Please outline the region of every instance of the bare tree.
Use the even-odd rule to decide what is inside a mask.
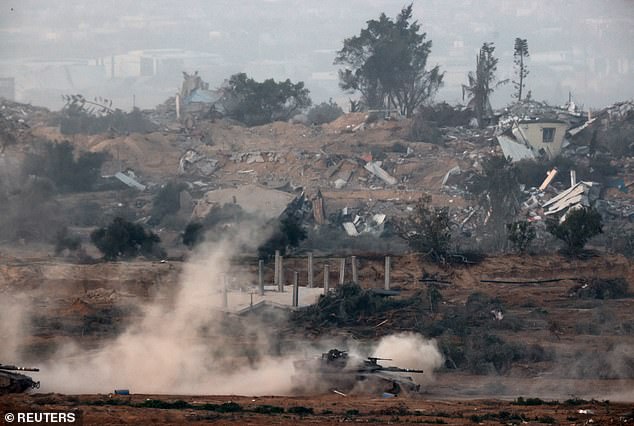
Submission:
[[[514,56],[515,72],[519,81],[512,81],[517,91],[513,96],[517,97],[518,101],[522,101],[522,93],[525,86],[525,79],[529,73],[525,61],[529,56],[527,41],[527,39],[516,38],[514,48]]]
[[[470,97],[469,106],[473,108],[480,128],[484,128],[484,117],[492,113],[492,109],[490,103],[490,96],[498,86],[509,82],[506,80],[496,82],[496,74],[498,59],[492,55],[495,49],[494,44],[485,42],[481,48],[476,58],[476,69],[475,74],[472,70],[468,75],[469,85],[462,85],[463,91],[463,100],[466,94]]]

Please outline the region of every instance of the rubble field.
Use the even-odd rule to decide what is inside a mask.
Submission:
[[[144,133],[111,128],[99,134],[62,133],[61,113],[14,102],[0,101],[0,199],[18,203],[17,219],[38,209],[29,192],[19,192],[27,179],[20,167],[40,142],[71,143],[76,158],[83,153],[107,153],[93,192],[53,192],[46,200],[85,246],[84,258],[54,253],[52,242],[27,235],[0,241],[0,298],[14,298],[32,308],[32,314],[19,330],[24,336],[16,350],[23,363],[40,365],[67,343],[94,352],[142,320],[144,308],[155,303],[170,306],[179,292],[181,275],[192,253],[181,242],[185,224],[206,219],[221,206],[236,204],[242,211],[273,222],[289,212],[300,216],[310,238],[284,258],[284,281],[291,284],[294,271],[305,286],[308,251],[315,255],[314,282],[321,288],[327,263],[332,293],[337,293],[341,258],[357,255],[360,285],[364,290],[384,288],[384,256],[391,255],[391,285],[384,311],[355,317],[342,306],[330,318],[310,317],[310,310],[288,311],[269,330],[280,352],[302,342],[330,338],[350,342],[374,342],[386,335],[412,330],[438,341],[446,360],[418,396],[345,395],[328,393],[299,397],[199,396],[134,394],[130,396],[96,395],[31,394],[0,396],[0,409],[81,410],[87,423],[145,423],[290,424],[302,421],[323,424],[343,422],[473,424],[523,423],[610,424],[633,422],[634,378],[634,261],[623,237],[634,235],[634,157],[612,154],[613,146],[596,146],[599,139],[617,145],[620,129],[632,129],[634,105],[624,101],[590,114],[571,105],[557,108],[533,101],[499,112],[499,125],[480,129],[463,126],[436,128],[437,133],[411,139],[412,119],[349,113],[321,126],[281,121],[251,128],[229,119],[185,109],[178,120],[174,98],[153,110],[138,112],[153,125]],[[473,264],[437,264],[411,252],[396,226],[409,216],[423,194],[431,194],[431,207],[448,207],[455,246],[487,251],[485,230],[492,211],[470,189],[489,157],[538,158],[536,185],[522,185],[513,201],[517,206],[514,219],[533,223],[539,234],[527,255],[512,254],[505,237],[494,253]],[[107,263],[90,241],[91,231],[121,216],[156,231],[167,254],[153,261],[140,258]],[[565,257],[557,251],[561,245],[545,232],[547,217],[564,219],[568,212],[591,205],[602,215],[604,233],[591,241],[584,257]],[[254,291],[259,267],[254,247],[234,258],[231,272],[245,282],[233,282],[236,292]],[[152,223],[156,195],[169,182],[182,183],[176,211]],[[239,330],[228,345],[242,348],[250,339],[245,323],[260,318],[226,311],[222,319]],[[470,352],[484,353],[493,346],[488,359],[466,362]],[[263,281],[273,284],[273,264],[266,260]],[[251,361],[245,351],[228,365],[233,368]],[[514,360],[500,366],[496,347]],[[631,152],[631,140],[616,147]],[[404,309],[388,309],[402,301]]]

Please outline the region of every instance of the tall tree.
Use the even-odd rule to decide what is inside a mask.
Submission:
[[[494,44],[485,42],[482,46],[476,58],[476,72],[470,71],[468,75],[469,85],[462,85],[463,91],[463,99],[467,93],[470,99],[469,106],[473,108],[480,128],[484,128],[484,117],[491,114],[492,110],[490,103],[490,97],[496,88],[503,84],[507,84],[508,80],[496,81],[496,75],[498,59],[492,55],[495,49]]]
[[[522,93],[525,86],[525,79],[529,72],[526,64],[526,60],[529,56],[527,41],[527,39],[515,38],[514,55],[515,73],[517,76],[518,81],[512,81],[517,91],[513,96],[517,97],[518,101],[522,101]]]
[[[433,97],[442,84],[443,75],[438,65],[427,70],[427,60],[431,50],[432,42],[426,39],[426,33],[422,32],[420,24],[412,19],[413,3],[401,10],[400,14],[393,20],[382,13],[378,20],[367,21],[367,28],[361,30],[359,35],[344,40],[343,47],[337,54],[334,64],[345,66],[339,70],[340,88],[350,92],[360,92],[364,103],[370,108],[397,108],[401,114],[410,117],[419,106]]]

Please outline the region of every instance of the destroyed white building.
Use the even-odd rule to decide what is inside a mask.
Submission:
[[[505,157],[509,157],[514,161],[519,161],[523,159],[534,159],[544,157],[548,159],[552,159],[558,156],[561,152],[566,132],[569,126],[567,122],[551,119],[535,119],[533,120],[513,120],[510,126],[497,137],[498,142],[501,147]]]

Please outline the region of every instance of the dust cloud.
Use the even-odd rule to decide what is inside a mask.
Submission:
[[[236,342],[224,333],[222,316],[213,309],[222,304],[223,273],[230,271],[229,257],[234,252],[228,242],[207,248],[185,265],[178,294],[173,303],[154,303],[145,307],[141,320],[103,348],[93,352],[87,352],[74,345],[66,346],[56,353],[53,361],[43,366],[41,375],[42,390],[71,393],[110,392],[118,387],[142,393],[177,393],[192,394],[237,393],[245,394],[284,393],[290,391],[291,358],[260,357],[256,362],[247,362]],[[265,330],[249,330],[249,340],[265,341]]]
[[[441,367],[444,360],[435,340],[427,340],[417,334],[409,332],[406,332],[384,337],[379,341],[373,353],[373,357],[388,358],[392,360],[388,364],[410,369],[422,369],[424,373],[421,378],[425,381],[430,381],[433,377],[433,371]],[[418,383],[420,378],[416,377]]]
[[[24,297],[8,294],[3,294],[0,300],[0,363],[9,364],[13,364],[18,357],[20,345],[26,337],[26,333],[30,309],[30,302]]]
[[[43,392],[82,393],[98,393],[111,392],[115,389],[128,389],[136,393],[165,394],[235,394],[258,395],[268,394],[289,395],[294,393],[293,366],[294,361],[317,355],[331,347],[332,342],[326,340],[318,342],[294,342],[297,350],[276,352],[273,347],[277,337],[271,334],[275,327],[249,323],[236,332],[217,308],[222,306],[224,285],[223,274],[235,276],[229,261],[237,246],[226,242],[206,246],[184,266],[178,294],[172,301],[162,302],[156,301],[144,307],[141,319],[112,341],[98,350],[89,351],[74,345],[65,345],[52,356],[50,362],[42,364],[39,376]],[[383,338],[378,344],[374,353],[394,360],[393,365],[412,368],[423,368],[427,376],[442,363],[442,357],[434,341],[426,341],[411,332]],[[251,282],[253,277],[240,277],[238,281]],[[315,353],[307,354],[307,348],[315,349]],[[9,319],[8,324],[16,324],[15,319]]]

